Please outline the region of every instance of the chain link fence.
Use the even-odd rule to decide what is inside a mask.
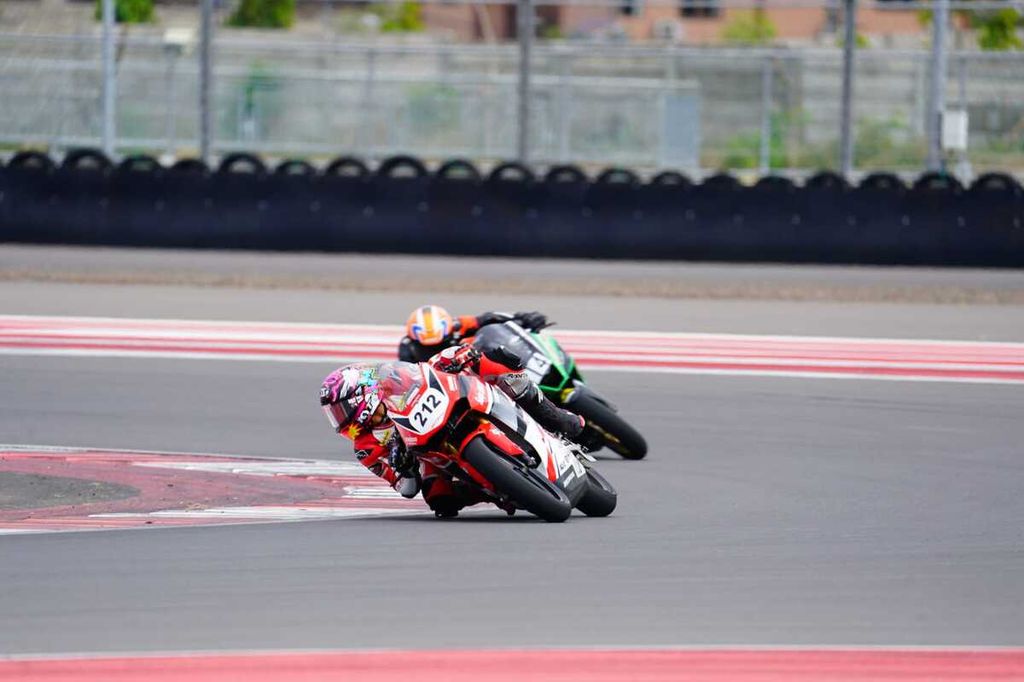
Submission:
[[[552,41],[535,46],[532,76],[531,159],[537,162],[632,166],[643,169],[676,168],[696,173],[717,169],[767,169],[796,172],[838,165],[842,55],[840,49],[686,47]],[[404,152],[427,158],[468,157],[482,161],[515,157],[518,53],[513,45],[474,45],[300,40],[221,35],[216,39],[213,95],[214,149],[220,152],[242,149],[273,155],[321,158],[349,153],[373,159]],[[0,34],[0,146],[59,149],[101,143],[101,44],[98,32],[87,35]],[[192,42],[177,35],[117,30],[117,151],[195,155],[199,146],[198,62]],[[925,128],[930,55],[923,50],[858,50],[854,91],[855,165],[858,169],[921,170],[927,151]],[[968,160],[976,172],[992,169],[1024,170],[1024,53],[952,52],[946,103],[970,113]]]

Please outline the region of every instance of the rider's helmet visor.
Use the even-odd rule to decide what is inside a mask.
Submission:
[[[335,431],[338,431],[352,421],[356,413],[358,405],[354,403],[361,403],[361,400],[343,400],[322,406],[325,414]]]

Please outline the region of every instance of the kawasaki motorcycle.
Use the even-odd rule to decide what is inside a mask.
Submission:
[[[554,338],[541,332],[529,332],[511,320],[504,323],[487,325],[479,329],[472,341],[473,345],[483,351],[501,346],[521,359],[525,371],[551,401],[560,407],[585,417],[587,432],[584,439],[590,442],[601,442],[626,459],[641,459],[647,454],[647,444],[641,434],[623,419],[612,404],[585,384],[573,358],[565,352]]]

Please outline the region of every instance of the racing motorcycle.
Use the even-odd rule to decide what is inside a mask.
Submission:
[[[468,486],[480,499],[491,502],[511,513],[523,509],[547,521],[558,522],[566,520],[575,507],[588,516],[608,516],[617,504],[617,493],[611,484],[592,467],[594,460],[573,445],[544,431],[533,419],[501,391],[467,371],[457,374],[443,373],[427,363],[392,362],[379,369],[377,390],[408,452],[420,460],[434,465],[457,484]]]
[[[554,338],[538,331],[530,333],[513,321],[483,326],[472,339],[472,345],[483,352],[501,346],[520,359],[526,372],[552,402],[567,410],[583,416],[587,424],[582,441],[589,443],[602,443],[626,459],[641,459],[647,454],[647,444],[642,435],[619,415],[614,405],[585,384],[573,358],[565,352]]]

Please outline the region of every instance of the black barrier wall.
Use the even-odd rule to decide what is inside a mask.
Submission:
[[[244,153],[227,155],[215,170],[188,158],[166,168],[150,157],[134,155],[115,165],[95,149],[72,152],[59,165],[42,153],[22,152],[0,167],[0,241],[15,242],[205,248],[463,254],[566,257],[1002,266],[1024,267],[1024,192],[1013,176],[987,173],[966,189],[950,176],[926,173],[909,186],[891,173],[871,173],[855,188],[835,173],[821,172],[800,185],[782,177],[765,177],[750,187],[723,173],[695,183],[680,173],[664,172],[644,182],[630,170],[608,169],[591,179],[575,166],[555,166],[541,177],[522,165],[506,162],[485,175],[467,160],[451,160],[431,172],[420,159],[402,156],[386,160],[374,172],[360,159],[341,157],[320,170],[303,161],[287,161],[269,169],[260,158]]]

